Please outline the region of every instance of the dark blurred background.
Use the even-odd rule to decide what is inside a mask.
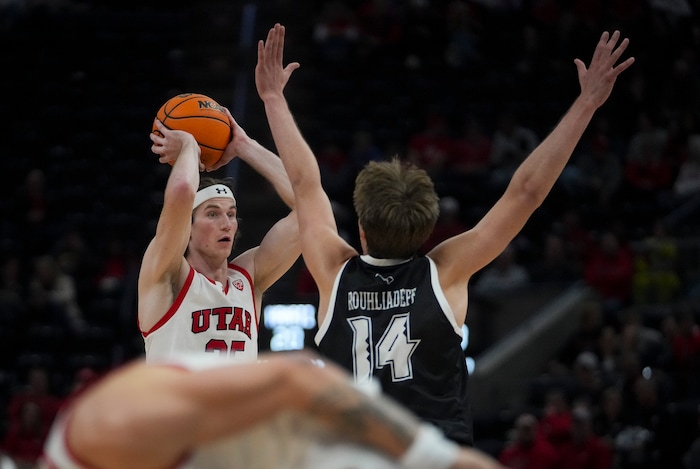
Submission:
[[[424,167],[433,177],[441,198],[441,218],[426,248],[476,223],[502,193],[515,167],[548,133],[579,93],[574,57],[587,63],[602,31],[619,29],[631,42],[625,56],[636,56],[636,63],[620,77],[608,102],[599,110],[552,193],[505,253],[473,279],[464,348],[471,370],[477,446],[499,456],[518,436],[516,418],[526,412],[536,416],[542,437],[565,453],[585,409],[591,424],[590,435],[605,443],[610,463],[591,463],[593,450],[582,451],[590,464],[565,467],[693,467],[691,445],[698,434],[700,394],[700,268],[700,25],[698,0],[528,0],[142,1],[0,1],[0,41],[2,45],[0,171],[4,175],[0,203],[0,443],[18,467],[33,467],[43,430],[53,417],[56,405],[82,382],[144,352],[136,320],[136,283],[141,254],[153,234],[169,169],[151,153],[148,136],[156,110],[169,98],[181,92],[205,93],[228,107],[249,135],[275,150],[254,84],[255,44],[276,21],[287,25],[286,61],[301,62],[285,91],[297,120],[319,161],[324,185],[333,201],[339,229],[358,247],[351,194],[355,174],[366,162],[396,155]],[[301,260],[267,293],[261,326],[261,351],[314,347],[316,291]],[[233,163],[219,172],[236,179],[243,235],[235,252],[254,246],[286,209],[269,185],[244,164]],[[620,411],[607,413],[609,394],[621,397]],[[561,412],[554,412],[554,390],[564,395]],[[33,412],[27,402],[39,402],[39,412]]]

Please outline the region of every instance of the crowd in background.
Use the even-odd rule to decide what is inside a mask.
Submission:
[[[312,83],[313,94],[296,95],[293,81],[288,96],[321,166],[323,184],[333,200],[339,227],[356,243],[350,194],[355,173],[367,162],[397,154],[429,171],[442,198],[440,221],[425,248],[475,223],[502,192],[517,164],[538,144],[578,92],[574,57],[587,60],[602,30],[619,28],[631,41],[628,53],[638,59],[593,121],[554,190],[512,245],[473,280],[473,295],[517,293],[518,288],[544,283],[584,282],[598,294],[582,315],[580,328],[532,385],[531,405],[475,426],[476,440],[517,467],[617,468],[700,467],[700,353],[700,30],[698,1],[624,0],[455,0],[447,1],[338,0],[299,2],[262,2],[260,20],[283,21],[289,30],[287,59],[303,63],[294,78]],[[149,157],[147,134],[155,109],[176,91],[188,85],[182,51],[189,38],[186,8],[132,7],[84,2],[37,2],[35,6],[9,2],[0,13],[0,36],[7,45],[0,112],[7,117],[0,148],[4,181],[0,225],[0,448],[22,468],[32,467],[56,408],[67,394],[105,370],[143,351],[136,324],[135,283],[140,256],[152,230],[167,169]],[[276,295],[292,302],[314,295],[302,268]]]

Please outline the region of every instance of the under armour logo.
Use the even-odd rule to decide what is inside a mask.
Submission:
[[[394,280],[393,276],[391,276],[385,277],[378,273],[375,273],[375,278],[379,278],[386,283],[387,283],[387,285],[391,284]]]
[[[215,188],[217,194],[226,194],[229,192],[224,188]]]

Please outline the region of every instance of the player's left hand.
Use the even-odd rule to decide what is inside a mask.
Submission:
[[[152,132],[149,137],[153,143],[151,149],[153,153],[159,155],[159,163],[167,163],[173,165],[180,155],[184,146],[188,143],[192,145],[196,150],[196,156],[198,160],[200,159],[201,149],[192,134],[181,130],[168,129],[161,121],[156,118],[153,123],[159,132]],[[205,166],[199,161],[199,170],[203,171]]]

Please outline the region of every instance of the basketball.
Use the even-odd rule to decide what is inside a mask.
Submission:
[[[207,168],[218,162],[232,137],[232,128],[223,107],[213,99],[205,95],[196,93],[185,93],[172,97],[163,104],[158,111],[156,117],[169,129],[186,131],[194,136],[201,149],[200,160]],[[154,125],[152,131],[157,134],[161,134]]]

